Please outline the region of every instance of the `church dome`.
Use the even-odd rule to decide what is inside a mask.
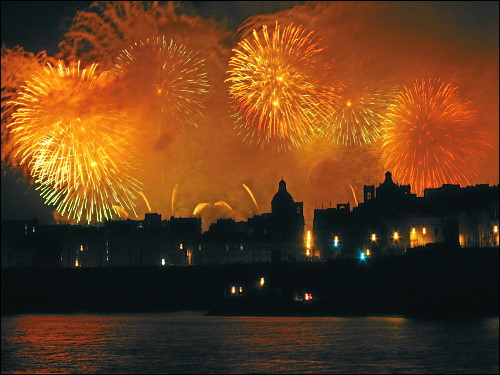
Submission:
[[[286,189],[286,182],[282,179],[279,184],[279,190],[274,196],[271,203],[272,207],[272,212],[275,213],[288,209],[294,205],[294,201],[292,197]]]

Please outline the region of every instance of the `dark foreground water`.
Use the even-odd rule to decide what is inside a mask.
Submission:
[[[204,316],[200,311],[155,314],[116,314],[24,315],[4,316],[1,320],[1,373],[471,373],[499,373],[499,317],[488,318],[437,320],[394,317],[225,317]]]

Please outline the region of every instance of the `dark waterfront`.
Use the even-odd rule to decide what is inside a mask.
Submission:
[[[397,316],[351,317],[224,317],[204,316],[203,312],[183,311],[171,313],[151,314],[83,314],[51,315],[15,315],[2,317],[2,373],[498,373],[499,317],[465,319],[414,319]]]
[[[498,317],[498,249],[453,250],[366,260],[344,259],[326,262],[169,267],[163,268],[23,268],[2,270],[2,373],[498,373],[499,322]],[[314,303],[293,303],[294,292],[312,292]],[[243,297],[233,298],[226,293],[231,285],[243,285]],[[260,278],[266,279],[265,289],[255,288]]]
[[[329,262],[259,264],[244,264],[155,268],[45,268],[3,269],[1,275],[1,300],[2,314],[37,313],[78,313],[163,312],[179,310],[215,310],[222,314],[229,312],[246,315],[280,315],[286,312],[296,293],[308,292],[313,294],[314,302],[305,308],[312,314],[325,315],[351,315],[404,314],[408,316],[469,316],[498,314],[499,298],[498,248],[486,249],[461,249],[401,256],[378,258],[362,261],[355,259],[340,259]],[[231,285],[243,286],[243,297],[238,299],[225,298]],[[262,277],[266,285],[260,290],[257,283]]]

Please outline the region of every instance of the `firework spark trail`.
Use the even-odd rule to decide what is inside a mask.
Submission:
[[[218,207],[222,207],[227,209],[233,213],[234,215],[234,210],[232,208],[227,202],[223,201],[219,201],[213,204],[215,205],[213,206]]]
[[[321,127],[327,124],[326,120],[337,100],[334,87],[321,84],[318,76],[324,69],[317,64],[317,57],[323,50],[317,37],[300,26],[296,27],[291,24],[282,30],[277,21],[273,31],[269,33],[267,25],[263,26],[261,32],[254,30],[252,38],[241,41],[230,60],[228,72],[230,76],[225,82],[230,82],[229,95],[234,102],[236,122],[246,141],[255,142],[262,147],[269,145],[278,149],[290,149],[291,145],[298,146],[310,140],[312,136],[324,131]]]
[[[96,75],[96,63],[85,69],[80,69],[80,64],[72,67],[66,67],[61,62],[55,70],[49,63],[43,74],[34,77],[23,86],[17,98],[11,102],[17,107],[12,122],[9,126],[15,146],[15,155],[19,164],[27,166],[45,203],[55,205],[58,212],[63,216],[71,220],[93,222],[112,218],[116,212],[112,208],[113,204],[134,211],[136,196],[140,183],[131,176],[136,168],[134,160],[128,151],[131,132],[127,127],[127,116],[125,112],[118,110],[109,98],[107,87],[109,83],[106,72]]]
[[[194,210],[192,214],[192,216],[195,216],[199,214],[202,210],[208,206],[210,206],[210,203],[206,203],[205,202],[201,203],[198,203]]]
[[[410,184],[417,194],[422,195],[425,188],[437,187],[448,183],[455,184],[470,185],[472,177],[477,174],[477,169],[485,157],[484,148],[490,146],[485,140],[486,133],[476,129],[477,121],[477,112],[472,109],[472,102],[462,99],[457,87],[437,79],[416,80],[412,89],[405,86],[398,99],[397,104],[389,115],[390,121],[386,132],[383,136],[383,155],[386,169],[391,170],[397,180]]]
[[[253,194],[247,185],[243,184],[242,185],[248,193],[250,196],[257,210],[257,214],[259,215],[260,213],[258,205],[256,200]]]
[[[354,145],[362,145],[374,142],[381,136],[389,113],[395,104],[399,91],[398,86],[381,82],[370,84],[363,84],[361,89],[351,89],[344,87],[341,95],[340,106],[332,115],[332,124],[327,135],[336,143],[349,146]]]
[[[204,107],[203,103],[208,91],[207,73],[204,60],[196,52],[190,51],[183,45],[176,45],[172,39],[167,40],[165,36],[161,36],[139,41],[122,51],[117,58],[115,66],[115,72],[124,82],[126,87],[129,91],[127,96],[134,98],[133,103],[148,103],[146,111],[151,112],[157,112],[155,118],[161,118],[161,122],[182,127],[186,125],[197,127],[197,122],[203,115]]]
[[[174,216],[175,198],[177,193],[178,185],[179,184],[175,184],[175,185],[172,191],[171,200],[171,213],[172,217]]]
[[[113,205],[112,208],[116,210],[120,215],[120,217],[124,220],[126,220],[128,217],[128,213],[122,208],[124,207]]]
[[[152,211],[148,201],[145,195],[142,191],[138,191],[139,195],[141,195],[145,202],[148,208],[148,212],[150,212],[151,214]]]
[[[354,190],[351,184],[349,184],[350,188],[352,192],[352,193],[355,203],[356,208],[358,205],[358,201]]]

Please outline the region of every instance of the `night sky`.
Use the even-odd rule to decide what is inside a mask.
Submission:
[[[249,17],[259,15],[251,24],[276,18],[284,22],[291,19],[315,31],[329,44],[328,55],[338,61],[339,70],[351,74],[373,74],[360,63],[358,72],[349,70],[341,57],[356,54],[356,62],[361,51],[366,51],[366,61],[387,62],[386,68],[377,66],[378,73],[394,72],[394,76],[406,83],[413,77],[439,74],[460,84],[467,96],[472,98],[484,115],[480,126],[488,133],[488,140],[492,147],[485,149],[486,156],[473,183],[499,184],[498,134],[498,2],[487,1],[461,2],[391,2],[371,3],[380,7],[372,13],[357,12],[358,7],[345,2],[326,4],[321,14],[312,10],[314,5],[297,2],[238,2],[208,1],[204,2],[181,2],[181,11],[194,18],[214,19],[229,37],[223,41],[225,55],[216,60],[225,62],[238,41],[236,30]],[[277,153],[241,143],[226,119],[220,120],[220,112],[207,115],[207,125],[190,134],[177,136],[173,141],[155,143],[155,154],[143,156],[146,162],[145,190],[154,211],[159,211],[165,219],[172,214],[170,207],[172,189],[176,183],[179,187],[175,216],[189,216],[196,203],[223,200],[234,206],[236,220],[244,220],[256,213],[246,193],[241,187],[243,183],[251,187],[260,206],[260,213],[270,212],[270,202],[282,176],[287,182],[288,190],[296,201],[304,201],[306,224],[312,226],[312,209],[316,206],[353,201],[349,185],[353,186],[360,199],[363,184],[382,183],[384,167],[372,159],[373,153],[346,148],[336,149],[311,146],[295,151]],[[57,54],[59,43],[69,29],[78,10],[84,10],[91,2],[2,1],[2,45],[8,48],[18,45],[31,52],[46,50],[49,55]],[[53,207],[44,205],[43,200],[19,171],[14,171],[2,163],[1,204],[1,219],[28,219],[36,217],[43,223],[53,223]],[[222,96],[214,96],[212,105],[227,100]],[[158,165],[162,166],[162,176],[150,172],[159,170]],[[145,208],[140,206],[138,217],[142,219]],[[218,214],[214,211],[206,218],[212,220]],[[206,137],[218,134],[211,144]],[[372,24],[380,25],[380,29],[370,30]],[[202,192],[192,186],[205,186]],[[221,129],[215,128],[221,122]],[[348,34],[349,30],[357,35]]]

